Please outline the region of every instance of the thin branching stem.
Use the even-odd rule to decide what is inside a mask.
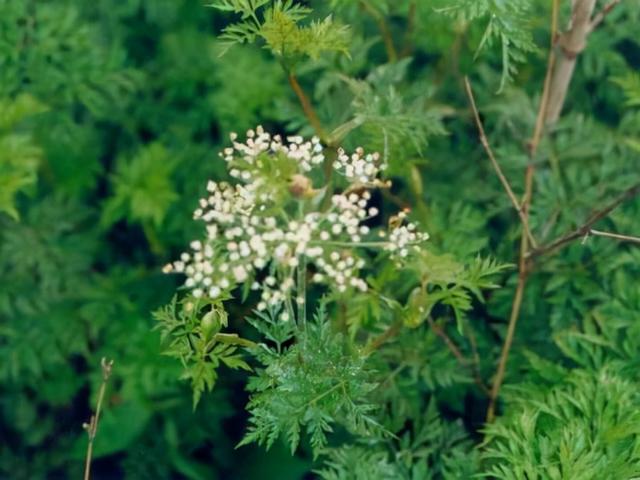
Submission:
[[[640,237],[619,234],[591,229],[590,228],[589,234],[596,236],[600,236],[615,239],[622,241],[636,243],[640,243]]]
[[[407,18],[407,24],[403,42],[403,46],[400,55],[401,57],[405,57],[410,56],[413,50],[413,36],[415,32],[416,21],[416,17],[417,5],[415,0],[414,0],[409,3]]]
[[[546,113],[550,96],[550,88],[553,70],[556,59],[555,49],[555,45],[557,34],[559,6],[559,0],[552,0],[552,11],[550,43],[545,79],[535,126],[533,135],[529,145],[529,156],[532,162],[534,161],[542,135],[544,130]]]
[[[595,15],[591,21],[590,32],[597,28],[604,20],[609,13],[619,4],[621,3],[621,0],[613,0],[604,6],[602,10]]]
[[[479,364],[475,361],[469,361],[460,350],[453,340],[447,334],[431,317],[427,317],[427,321],[435,334],[440,337],[456,359],[462,366],[469,369],[476,384],[485,394],[489,395],[489,390],[482,380],[479,370]],[[402,329],[403,323],[403,319],[398,319],[393,323],[383,332],[372,340],[364,350],[364,354],[368,355],[377,350],[400,333]]]
[[[380,31],[383,41],[389,62],[393,62],[397,61],[398,57],[397,51],[395,47],[392,35],[383,15],[365,0],[360,0],[360,5],[374,20]]]
[[[490,393],[486,419],[488,423],[494,421],[496,404],[506,371],[506,367],[513,341],[517,324],[519,318],[525,289],[530,269],[526,256],[528,248],[528,240],[526,235],[522,235],[521,239],[518,268],[519,269],[517,284],[506,334],[503,344],[500,357],[495,375],[493,381]],[[526,186],[525,197],[523,203],[525,215],[529,215],[529,208],[531,200],[533,177],[533,166],[529,165],[527,169],[525,182]]]
[[[302,88],[296,76],[293,72],[289,71],[288,74],[288,79],[290,84],[300,103],[304,113],[316,134],[325,143],[327,143],[327,136],[314,108],[309,98]]]
[[[399,318],[390,325],[388,326],[386,330],[376,337],[373,338],[365,348],[363,353],[365,356],[369,355],[378,349],[388,341],[393,338],[399,334],[402,328],[403,324],[403,320]]]
[[[523,228],[524,232],[521,238],[518,266],[518,278],[506,333],[496,371],[492,384],[486,418],[486,422],[492,422],[495,417],[496,404],[504,379],[506,368],[520,313],[525,289],[530,271],[530,267],[527,255],[529,248],[537,248],[531,233],[527,234],[529,227],[529,214],[532,198],[535,158],[544,130],[551,94],[553,72],[556,64],[555,47],[558,29],[559,0],[552,0],[550,43],[545,79],[533,135],[528,145],[529,153],[529,164],[525,172],[525,194],[521,209]]]
[[[536,242],[529,228],[528,220],[523,210],[512,189],[510,184],[497,161],[488,141],[476,104],[471,85],[468,79],[465,76],[465,86],[467,94],[473,113],[476,125],[478,130],[481,143],[490,160],[493,167],[511,202],[520,217],[526,235],[531,245],[536,245]]]
[[[307,410],[309,406],[313,405],[335,391],[338,390],[344,386],[347,381],[343,380],[326,390],[307,402],[298,409],[298,412],[303,412]]]
[[[594,224],[607,216],[620,205],[626,201],[636,196],[640,195],[640,182],[627,189],[610,203],[604,207],[592,213],[588,219],[579,227],[563,235],[547,244],[531,250],[527,256],[533,258],[556,251],[575,240],[583,237],[591,231]]]
[[[428,315],[427,321],[435,334],[442,339],[445,344],[457,360],[460,365],[469,369],[476,384],[485,394],[489,394],[489,390],[482,380],[479,370],[479,366],[475,361],[469,361],[463,354],[451,338],[447,335],[446,331],[429,316]]]
[[[86,430],[88,435],[88,442],[86,455],[85,459],[84,480],[89,480],[90,476],[91,464],[93,452],[93,446],[97,431],[102,406],[107,384],[112,372],[113,360],[109,361],[105,358],[102,358],[101,362],[102,376],[102,382],[99,391],[95,415],[92,415],[89,422],[84,424]]]

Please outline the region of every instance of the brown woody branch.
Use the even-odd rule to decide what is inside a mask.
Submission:
[[[504,340],[498,365],[489,396],[489,403],[486,420],[488,422],[492,422],[495,417],[495,411],[497,399],[504,379],[508,359],[513,342],[517,323],[520,314],[524,292],[530,271],[530,266],[525,255],[528,249],[528,243],[527,236],[523,234],[521,240],[518,267],[518,280],[506,333],[505,340]],[[523,202],[525,215],[528,217],[531,200],[533,177],[533,165],[530,164],[527,169],[525,179],[525,197]]]
[[[548,107],[545,115],[547,124],[554,124],[558,119],[563,107],[574,71],[577,57],[586,47],[588,36],[592,30],[592,16],[597,0],[574,0],[572,10],[571,22],[567,31],[558,37],[558,58],[554,66],[551,82]]]
[[[621,3],[621,0],[613,0],[607,4],[603,9],[594,16],[591,22],[590,31],[591,32],[599,26],[603,22],[606,17],[617,5]]]
[[[440,326],[435,323],[432,318],[428,316],[427,320],[433,332],[442,339],[447,347],[462,366],[469,369],[476,384],[485,394],[489,395],[489,390],[483,381],[479,371],[478,357],[474,355],[474,361],[469,361],[464,355],[453,341]],[[401,332],[403,324],[403,319],[398,319],[390,325],[387,329],[377,336],[373,338],[365,348],[363,352],[365,356],[371,354],[380,348],[390,340],[396,337]]]
[[[555,251],[560,248],[577,239],[589,234],[593,225],[600,220],[607,216],[620,205],[626,201],[640,194],[640,182],[626,190],[610,203],[601,209],[595,211],[589,217],[581,226],[561,236],[548,244],[531,250],[526,257],[533,258]]]
[[[518,267],[518,280],[506,333],[502,348],[500,357],[489,395],[489,402],[486,421],[491,422],[495,417],[496,402],[505,376],[506,367],[513,341],[517,324],[520,314],[524,292],[530,271],[530,266],[526,256],[529,247],[535,247],[535,243],[531,243],[523,232],[521,239]],[[557,34],[559,0],[552,0],[551,30],[550,41],[550,46],[543,89],[533,135],[529,145],[529,157],[530,161],[525,173],[525,197],[523,203],[523,215],[526,220],[522,226],[528,226],[529,213],[532,199],[533,178],[534,170],[534,162],[539,144],[544,132],[545,120],[551,96],[551,85],[552,73],[556,60],[554,45]]]
[[[386,330],[376,337],[365,347],[364,352],[365,356],[370,354],[377,350],[388,341],[398,335],[402,329],[403,323],[401,318],[391,324]]]
[[[387,55],[389,62],[393,62],[397,61],[398,55],[394,44],[392,35],[390,31],[383,15],[365,0],[360,0],[360,5],[375,21],[381,34]]]
[[[525,196],[521,207],[518,203],[506,178],[502,173],[488,142],[475,103],[470,83],[465,78],[465,85],[480,135],[480,139],[504,187],[517,210],[523,225],[523,233],[520,247],[518,280],[506,334],[497,369],[492,385],[487,414],[487,423],[494,419],[497,399],[505,376],[506,366],[521,308],[525,288],[531,269],[531,263],[537,256],[551,252],[576,239],[591,234],[640,243],[640,238],[593,230],[591,226],[606,216],[624,201],[640,193],[640,184],[630,188],[609,205],[593,213],[583,225],[543,247],[537,247],[528,223],[531,200],[535,157],[546,126],[555,123],[560,115],[574,71],[577,57],[586,47],[588,35],[603,21],[605,17],[620,1],[614,0],[605,6],[603,10],[592,18],[596,0],[572,0],[572,19],[567,31],[559,37],[557,33],[559,0],[552,0],[551,43],[543,90],[533,135],[528,145],[530,162],[525,175]]]
[[[470,82],[466,76],[464,80],[467,94],[473,113],[475,121],[479,134],[480,141],[490,160],[493,167],[513,206],[516,210],[522,222],[523,228],[532,246],[537,244],[529,228],[528,219],[524,212],[498,162],[489,144],[475,101]]]
[[[327,138],[323,127],[312,105],[310,100],[300,85],[296,76],[293,72],[289,72],[287,77],[292,88],[299,100],[305,115],[319,138],[325,143]]]
[[[474,356],[474,361],[470,361],[465,357],[457,346],[444,330],[444,329],[434,322],[432,318],[428,315],[427,320],[433,332],[442,339],[445,344],[460,364],[461,365],[469,369],[471,373],[475,383],[485,394],[489,395],[489,390],[483,381],[479,371],[479,366],[477,362],[477,357]]]
[[[403,42],[404,44],[401,51],[400,56],[405,57],[411,55],[413,48],[412,38],[414,34],[416,22],[416,12],[417,8],[416,1],[414,0],[410,2],[408,11],[407,20],[407,24]]]
[[[595,236],[600,236],[628,242],[636,243],[640,243],[640,237],[635,236],[625,235],[608,232],[591,229],[588,233]]]

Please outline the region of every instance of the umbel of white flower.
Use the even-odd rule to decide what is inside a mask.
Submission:
[[[241,284],[249,282],[252,288],[261,291],[259,309],[289,301],[304,288],[293,279],[306,279],[308,268],[313,282],[322,283],[342,294],[351,290],[366,291],[368,285],[359,273],[366,263],[360,256],[365,249],[377,248],[388,252],[397,262],[404,259],[429,235],[417,231],[416,224],[404,221],[404,211],[399,215],[390,232],[372,232],[365,222],[378,215],[378,209],[368,206],[371,196],[370,189],[383,185],[378,175],[384,168],[378,154],[365,154],[360,147],[350,156],[340,148],[331,166],[333,172],[344,179],[343,190],[331,196],[330,202],[322,202],[327,190],[313,188],[314,182],[319,185],[325,182],[323,147],[316,136],[307,142],[300,136],[287,137],[285,142],[279,135],[270,135],[259,126],[256,130],[248,130],[245,143],[238,142],[236,133],[231,135],[232,147],[226,148],[221,154],[235,183],[208,181],[207,196],[201,199],[193,217],[206,223],[206,237],[190,242],[191,251],[182,254],[179,260],[165,266],[164,271],[186,274],[185,287],[191,289],[194,297],[206,296],[215,298]]]

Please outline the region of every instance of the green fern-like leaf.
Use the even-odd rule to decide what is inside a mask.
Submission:
[[[631,479],[640,475],[640,414],[637,384],[621,379],[607,367],[598,372],[576,371],[564,382],[550,389],[546,395],[522,391],[512,397],[511,414],[486,428],[488,447],[484,455],[485,459],[493,463],[486,473],[488,477],[506,480],[559,478],[578,478],[588,480],[607,478]]]
[[[150,222],[158,226],[162,222],[168,208],[178,198],[170,177],[176,166],[176,162],[162,145],[155,143],[142,148],[132,159],[120,158],[116,173],[113,179],[114,189],[114,194],[107,202],[103,216],[103,222],[108,225],[122,218],[145,223]]]
[[[30,131],[19,128],[20,124],[26,119],[44,111],[45,107],[31,96],[24,94],[12,100],[6,100],[0,101],[0,211],[8,214],[15,219],[20,218],[14,203],[15,196],[35,183],[37,178],[37,171],[42,155],[41,147],[36,144]]]
[[[482,20],[486,22],[486,26],[476,52],[477,57],[485,47],[489,47],[496,43],[500,45],[502,53],[502,74],[498,92],[502,91],[505,86],[517,72],[517,65],[526,61],[526,54],[536,50],[528,20],[532,4],[531,0],[496,1],[492,0],[456,0],[444,2],[441,1],[437,10],[442,13],[459,19],[465,22],[469,22]]]
[[[633,72],[628,72],[626,75],[614,78],[611,80],[622,89],[626,98],[626,105],[630,107],[640,107],[640,74]]]
[[[327,434],[333,430],[333,424],[339,423],[351,430],[365,436],[381,433],[382,428],[371,416],[372,407],[366,398],[374,386],[370,383],[364,360],[355,353],[344,352],[342,336],[334,334],[326,318],[326,313],[322,307],[313,321],[307,325],[304,335],[296,344],[281,352],[263,344],[255,350],[257,357],[263,365],[250,380],[248,387],[252,394],[248,407],[251,414],[249,430],[239,445],[255,442],[270,448],[278,438],[284,437],[293,453],[297,449],[301,431],[307,432],[315,457],[327,444]],[[273,328],[274,322],[269,320],[269,330]],[[253,323],[261,321],[257,318]]]

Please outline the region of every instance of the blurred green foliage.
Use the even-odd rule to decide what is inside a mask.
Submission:
[[[499,421],[483,430],[486,396],[436,332],[446,331],[466,358],[478,357],[478,374],[488,382],[495,370],[517,280],[515,270],[500,267],[517,261],[519,222],[478,141],[461,78],[470,74],[491,144],[516,192],[524,192],[523,171],[545,73],[551,2],[538,0],[506,2],[465,0],[215,1],[212,9],[195,0],[0,0],[0,479],[80,478],[87,441],[81,424],[89,419],[97,398],[102,356],[116,360],[94,448],[94,478],[288,478],[367,479],[371,478],[462,479],[481,473],[493,478],[630,478],[640,476],[640,432],[637,419],[640,363],[640,248],[600,236],[579,240],[539,263],[529,280],[507,371]],[[264,351],[250,384],[251,402],[242,376],[232,368],[249,368],[224,344],[222,365],[216,374],[203,359],[198,379],[203,393],[196,411],[181,363],[162,355],[161,338],[150,312],[170,303],[179,280],[161,274],[161,267],[200,233],[190,214],[208,179],[226,179],[225,164],[217,157],[231,133],[262,124],[277,132],[312,134],[313,129],[286,77],[294,71],[314,106],[328,140],[383,153],[394,187],[376,200],[387,217],[404,206],[431,236],[427,252],[406,275],[373,264],[367,282],[394,300],[385,305],[372,296],[355,300],[345,313],[350,330],[380,331],[400,316],[404,323],[396,340],[366,361],[336,347],[336,337],[319,318],[312,328],[325,358],[358,372],[351,396],[339,396],[300,418],[298,401],[328,388],[325,377],[292,370],[287,358],[309,355],[301,345],[276,354]],[[542,244],[582,224],[591,213],[640,181],[639,2],[622,2],[593,33],[578,62],[563,117],[543,139],[538,152],[530,226]],[[640,236],[640,201],[636,196],[595,225],[602,230]],[[246,304],[227,302],[229,328],[251,337]],[[409,286],[426,275],[436,330],[415,313],[425,300]],[[264,27],[230,28],[247,8],[271,6]],[[244,438],[275,446],[266,454],[256,447],[233,448]],[[338,425],[319,462],[313,458],[335,420]],[[357,438],[375,422],[393,435]],[[280,364],[290,375],[285,382],[264,380]],[[298,450],[293,457],[277,437],[281,433]],[[293,392],[293,404],[280,401],[282,392]],[[568,22],[568,5],[560,11],[561,27]],[[228,43],[255,41],[270,49]]]

